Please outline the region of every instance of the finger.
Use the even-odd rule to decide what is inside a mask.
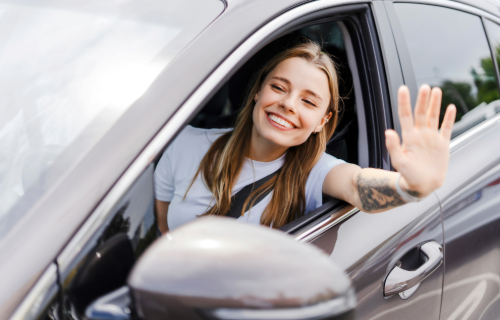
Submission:
[[[442,92],[440,88],[439,87],[435,87],[431,90],[429,106],[427,112],[427,126],[432,129],[437,130],[439,125],[439,115],[441,106],[442,96]]]
[[[392,130],[386,130],[385,132],[386,142],[386,146],[389,152],[389,153],[393,167],[397,169],[401,163],[403,159],[404,155],[399,136],[396,131]]]
[[[398,111],[400,122],[401,128],[403,135],[405,131],[411,130],[414,127],[411,106],[409,89],[405,86],[401,86],[398,91]]]
[[[430,87],[425,84],[420,87],[418,94],[414,112],[415,114],[415,127],[419,128],[427,126],[427,116],[426,116],[428,105],[430,93]]]
[[[440,133],[442,137],[448,140],[452,139],[451,138],[453,126],[455,121],[456,113],[456,108],[454,105],[450,104],[447,108],[441,127],[441,131]]]

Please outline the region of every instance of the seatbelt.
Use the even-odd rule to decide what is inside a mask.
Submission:
[[[253,191],[259,188],[275,176],[280,172],[281,168],[276,171],[251,184],[247,185],[234,195],[232,196],[231,201],[231,205],[229,211],[226,216],[234,218],[239,218],[241,215],[244,203]],[[254,206],[264,199],[274,188],[270,188],[262,194],[254,201],[253,205],[248,206],[247,209],[250,210]]]

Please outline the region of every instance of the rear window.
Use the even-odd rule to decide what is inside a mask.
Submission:
[[[212,21],[223,11],[225,5],[219,0],[145,0],[111,1],[94,0],[78,1],[52,1],[48,2],[15,0],[0,3],[0,234],[4,232],[6,213],[25,198],[27,193],[36,186],[36,193],[39,197],[80,158],[111,126],[132,103],[142,95],[162,70]],[[57,161],[62,153],[70,161]]]
[[[441,122],[446,108],[451,102],[457,106],[457,116],[453,131],[452,138],[457,136],[481,122],[490,116],[499,98],[499,93],[491,53],[482,22],[480,17],[456,10],[431,5],[409,4],[396,3],[395,6],[408,48],[418,86],[426,83],[432,86],[440,86],[443,92],[443,99],[441,111]]]

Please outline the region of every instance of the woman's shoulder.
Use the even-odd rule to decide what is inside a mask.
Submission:
[[[334,167],[340,164],[347,163],[343,160],[337,158],[331,155],[324,152],[314,166],[311,171],[309,175],[309,178],[315,178],[318,176],[324,178],[329,171]]]
[[[325,152],[323,152],[323,153],[318,161],[315,165],[315,167],[322,167],[326,165],[335,165],[343,163],[345,163],[345,161],[341,159],[339,159]]]
[[[224,133],[233,129],[208,129],[196,128],[188,125],[181,131],[170,145],[165,150],[159,164],[161,166],[167,166],[171,168],[184,168],[192,166],[197,167],[199,163],[214,141]]]

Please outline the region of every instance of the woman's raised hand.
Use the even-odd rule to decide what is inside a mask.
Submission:
[[[449,146],[457,109],[453,104],[447,107],[443,122],[440,131],[438,130],[442,93],[441,89],[436,87],[431,90],[427,84],[420,87],[413,117],[412,113],[409,90],[406,86],[401,86],[398,92],[398,107],[403,143],[401,144],[398,133],[393,130],[386,130],[386,143],[393,167],[401,174],[401,187],[413,195],[419,197],[425,197],[443,184],[446,176],[449,158]]]

